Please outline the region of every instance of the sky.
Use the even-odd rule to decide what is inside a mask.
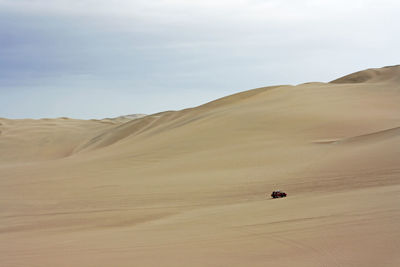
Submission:
[[[344,75],[368,68],[400,64],[399,1],[385,0],[264,0],[40,0],[0,0],[0,117],[11,118],[43,118],[66,117],[86,119],[112,117],[128,114],[142,113],[149,114],[169,110],[176,110],[196,106],[227,95],[254,88],[280,84],[296,84],[313,81],[327,82]]]

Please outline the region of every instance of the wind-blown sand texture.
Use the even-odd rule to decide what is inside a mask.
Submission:
[[[255,89],[220,99],[192,109],[164,112],[129,121],[122,120],[75,120],[66,118],[34,120],[0,120],[0,266],[292,266],[300,267],[361,266],[400,266],[400,66],[357,72],[329,83],[309,83],[296,86],[278,86]],[[289,197],[282,199],[270,199],[269,194],[276,189],[287,191]]]

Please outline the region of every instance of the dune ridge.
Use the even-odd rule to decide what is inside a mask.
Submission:
[[[400,65],[393,66],[389,66],[381,68],[374,68],[361,71],[350,74],[332,81],[329,83],[334,83],[338,84],[345,83],[361,83],[370,82],[374,83],[395,80],[395,82],[399,82]]]

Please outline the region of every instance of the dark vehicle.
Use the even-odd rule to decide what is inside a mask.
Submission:
[[[286,197],[287,195],[286,193],[279,190],[275,191],[273,191],[271,195],[272,198],[279,198]]]

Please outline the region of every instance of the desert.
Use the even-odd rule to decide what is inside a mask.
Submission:
[[[258,88],[222,98],[197,107],[176,111],[168,111],[145,116],[98,120],[81,120],[66,118],[31,120],[0,119],[0,266],[297,266],[314,267],[329,266],[400,266],[400,65],[357,72],[328,83],[311,82],[295,86],[287,85]],[[287,192],[287,198],[271,199],[270,193],[278,188]]]

